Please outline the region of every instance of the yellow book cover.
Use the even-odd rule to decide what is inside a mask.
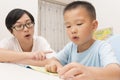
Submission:
[[[112,28],[103,28],[105,29],[101,29],[94,32],[93,37],[95,39],[100,40],[104,40],[110,37],[110,35],[111,37],[113,33],[112,30],[113,32]]]
[[[30,68],[36,71],[39,71],[49,75],[58,76],[58,74],[57,73],[53,73],[46,71],[44,67],[33,66],[29,66]]]

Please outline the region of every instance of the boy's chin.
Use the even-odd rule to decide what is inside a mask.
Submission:
[[[72,41],[74,44],[78,45],[79,43],[78,42]]]

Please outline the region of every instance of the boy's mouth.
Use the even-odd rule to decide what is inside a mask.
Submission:
[[[80,37],[75,36],[71,39],[76,40],[80,39],[78,38]]]

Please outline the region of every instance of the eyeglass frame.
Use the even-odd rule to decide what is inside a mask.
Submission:
[[[21,29],[17,29],[16,26],[17,28],[17,24],[15,27],[15,25],[11,28],[14,29],[17,31],[21,31],[24,30],[25,27],[29,29],[30,28],[34,27],[34,23],[32,22],[28,22],[30,23],[27,23],[20,25]],[[31,26],[30,27],[30,25],[31,25]]]

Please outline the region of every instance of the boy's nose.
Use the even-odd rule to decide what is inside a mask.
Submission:
[[[72,34],[76,33],[77,32],[77,28],[73,27],[71,29]]]

